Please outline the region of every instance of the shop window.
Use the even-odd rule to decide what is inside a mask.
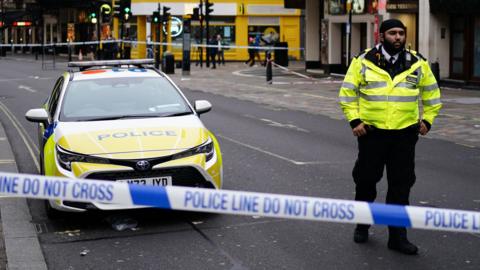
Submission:
[[[209,32],[210,36],[214,36],[221,35],[223,44],[231,46],[236,46],[235,24],[235,17],[221,17],[217,16],[212,19],[209,24]],[[198,44],[202,43],[200,39],[202,33],[198,22],[192,24],[191,37],[192,39],[191,44]],[[179,35],[178,37],[172,38],[172,43],[182,44],[183,40],[183,36]],[[205,44],[207,39],[205,24],[203,26],[203,44]],[[180,51],[182,47],[174,47],[173,50],[176,51]],[[233,51],[236,49],[224,48],[228,51]]]
[[[248,26],[248,37],[254,38],[258,37],[257,36],[262,38],[264,43],[273,43],[277,41],[279,41],[280,27],[281,26]]]
[[[378,8],[378,0],[352,0],[352,14],[363,14],[367,12],[372,14],[377,12]],[[342,15],[347,13],[347,0],[328,0],[328,6],[329,14],[334,15]]]

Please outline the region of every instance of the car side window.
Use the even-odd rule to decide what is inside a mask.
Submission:
[[[50,99],[48,103],[48,111],[50,115],[50,117],[53,117],[57,108],[60,95],[63,84],[64,78],[62,77],[57,80],[57,81],[52,92],[51,98]]]

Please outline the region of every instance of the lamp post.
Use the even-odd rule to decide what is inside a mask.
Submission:
[[[346,29],[347,35],[347,44],[346,63],[347,69],[348,67],[350,62],[351,56],[351,43],[352,35],[351,31],[352,25],[352,12],[353,14],[352,5],[352,0],[348,0],[346,4],[348,15],[348,21]]]

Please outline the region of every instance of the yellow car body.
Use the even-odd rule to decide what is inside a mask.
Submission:
[[[39,122],[39,130],[41,149],[42,172],[48,176],[93,179],[109,181],[124,181],[134,184],[155,185],[160,186],[173,185],[221,189],[223,182],[222,157],[217,139],[201,122],[198,109],[191,105],[177,86],[164,74],[153,69],[105,68],[98,72],[87,72],[65,73],[57,82],[51,96],[43,108],[48,114],[49,121],[32,120],[32,112],[27,112],[27,120]],[[163,80],[162,85],[170,85],[177,93],[172,92],[177,98],[176,107],[180,107],[179,103],[185,102],[183,114],[154,117],[168,105],[160,105],[148,108],[147,112],[153,111],[153,115],[129,117],[122,117],[118,119],[86,118],[76,117],[84,113],[91,114],[101,109],[91,109],[86,101],[70,103],[80,105],[77,112],[68,102],[68,91],[78,91],[77,97],[83,97],[81,90],[70,89],[69,84],[84,80],[90,84],[94,84],[96,80],[101,80],[100,87],[94,87],[88,90],[98,94],[82,93],[91,96],[94,102],[100,102],[98,88],[107,87],[108,79],[114,81],[120,79],[134,85],[127,89],[137,87],[131,82],[140,81]],[[95,203],[83,203],[54,200],[48,202],[47,209],[78,212],[90,209],[110,210],[132,208],[131,206],[115,205]],[[119,103],[128,108],[132,97]],[[120,105],[114,105],[115,113],[121,112]],[[111,101],[103,104],[107,105],[121,98],[114,96]],[[126,89],[121,83],[119,89]],[[69,113],[75,117],[65,117]],[[137,90],[141,93],[147,90]],[[104,115],[110,112],[105,110]],[[51,102],[57,102],[56,106]]]

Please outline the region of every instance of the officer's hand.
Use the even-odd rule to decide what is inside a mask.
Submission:
[[[424,122],[422,121],[420,121],[420,126],[419,133],[423,136],[427,134],[428,133],[428,129]]]
[[[353,135],[359,137],[365,135],[366,135],[367,131],[365,128],[365,124],[363,123],[361,123],[355,127],[352,131],[353,131]]]

